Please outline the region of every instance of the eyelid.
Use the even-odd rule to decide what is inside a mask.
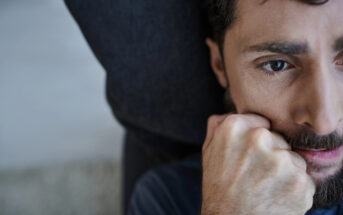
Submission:
[[[295,63],[296,63],[294,59],[292,59],[289,57],[282,56],[278,55],[267,55],[269,56],[265,56],[259,57],[253,61],[255,65],[256,64],[261,64],[265,62],[274,61],[278,61],[278,60],[287,62],[287,63],[291,65],[295,65]]]
[[[288,64],[288,65],[293,67],[283,71],[286,71],[294,68],[295,66],[293,62],[290,62],[289,58],[277,55],[269,55],[271,56],[266,56],[260,57],[255,60],[254,61],[255,67],[256,69],[260,69],[266,72],[268,71],[262,68],[267,65],[269,63],[275,61],[283,61]]]
[[[268,65],[272,62],[274,61],[272,60],[273,61],[268,61],[258,65],[257,66],[256,68],[259,69],[263,70],[265,72],[270,73],[274,73],[274,74],[287,71],[294,68],[295,67],[291,64],[285,61],[284,62],[288,65],[287,67],[291,66],[290,67],[292,68],[285,69],[278,71],[271,71],[267,69],[263,68]],[[275,60],[278,61],[284,61],[282,60]]]
[[[266,57],[270,59],[265,59],[265,57],[262,57],[255,60],[256,61],[261,60],[259,59],[264,59],[263,62],[260,63],[256,65],[255,64],[255,68],[262,71],[264,73],[269,76],[274,76],[279,75],[285,72],[287,72],[294,69],[295,67],[295,65],[291,63],[287,60],[281,57],[276,58],[275,56],[268,56]],[[275,61],[282,61],[286,63],[287,64],[287,68],[279,71],[270,71],[270,70],[263,68],[265,67],[272,62],[274,62]]]

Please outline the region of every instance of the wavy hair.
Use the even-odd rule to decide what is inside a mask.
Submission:
[[[208,17],[209,23],[211,27],[210,32],[210,36],[218,43],[220,48],[222,47],[226,30],[232,25],[236,17],[235,11],[238,0],[205,0],[205,6],[208,12]],[[310,5],[321,5],[326,3],[330,0],[297,0]],[[269,0],[265,0],[261,3],[264,3]]]

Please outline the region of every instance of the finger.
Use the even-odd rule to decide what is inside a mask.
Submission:
[[[272,138],[272,148],[276,149],[291,150],[291,147],[290,146],[283,137],[279,134],[275,132],[271,132]]]
[[[223,115],[213,115],[208,118],[207,125],[207,131],[204,143],[204,148],[207,147],[208,143],[212,140],[214,132],[217,127],[229,114],[225,114]]]
[[[306,171],[307,166],[306,162],[298,153],[291,151],[291,147],[281,135],[277,133],[273,132],[271,132],[272,134],[272,147],[275,149],[288,150],[291,155],[292,161],[295,166]]]
[[[207,134],[204,145],[203,144],[203,149],[206,149],[212,140],[216,129],[218,129],[218,135],[224,135],[231,134],[234,138],[239,139],[243,137],[245,133],[254,128],[263,128],[268,129],[270,128],[270,124],[269,120],[259,115],[253,114],[228,114],[224,115],[217,115],[211,116],[208,122],[208,127]]]
[[[240,118],[243,123],[247,131],[248,130],[256,128],[261,128],[270,129],[270,121],[266,118],[260,115],[254,114],[235,114],[236,117]]]
[[[292,151],[289,151],[291,155],[291,159],[294,165],[299,168],[305,171],[306,173],[307,168],[307,164],[305,160],[297,153]]]
[[[218,125],[218,133],[220,133],[223,135],[230,134],[233,138],[238,139],[244,138],[244,137],[247,133],[255,130],[259,130],[260,128],[264,129],[269,130],[270,126],[269,120],[265,118],[258,115],[252,114],[232,114],[230,115],[224,119],[220,125]]]
[[[314,181],[310,175],[306,175],[308,176],[308,190],[310,197],[313,197],[316,191],[316,185]]]
[[[269,119],[261,115],[253,113],[248,113],[246,114],[241,114],[240,116],[245,120],[247,127],[251,129],[252,128],[256,128],[260,127],[263,128],[270,129],[270,123]]]
[[[305,171],[306,171],[307,166],[306,162],[299,154],[292,151],[290,146],[286,141],[280,134],[273,132],[272,133],[272,147],[277,150],[286,150],[290,153],[293,164],[297,167]]]

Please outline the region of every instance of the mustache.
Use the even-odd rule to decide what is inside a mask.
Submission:
[[[304,130],[292,136],[286,135],[282,133],[281,134],[286,140],[290,145],[292,147],[306,149],[333,149],[339,147],[343,145],[343,136],[340,135],[335,131],[329,134],[325,135],[319,135],[314,132],[310,130]]]
[[[306,149],[333,149],[339,147],[343,145],[343,136],[338,134],[337,131],[335,131],[327,135],[317,135],[314,131],[310,130],[305,130],[305,129],[292,136],[286,134],[281,131],[277,131],[287,142],[291,147]],[[226,112],[230,112],[237,113],[237,110],[232,98],[231,95],[229,86],[225,89],[224,96],[224,103]],[[264,117],[264,116],[255,112],[251,112],[253,113]]]

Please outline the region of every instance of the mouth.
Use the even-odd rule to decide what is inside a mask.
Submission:
[[[330,149],[308,149],[292,147],[294,148],[292,150],[296,152],[302,156],[308,163],[311,163],[317,166],[333,166],[331,165],[337,163],[342,159],[343,155],[343,146],[342,146]]]
[[[307,168],[306,172],[312,177],[316,184],[319,184],[324,181],[329,177],[336,174],[342,166],[343,154],[343,146],[330,149],[306,149],[293,147],[293,151],[299,154],[304,158],[307,164]]]

